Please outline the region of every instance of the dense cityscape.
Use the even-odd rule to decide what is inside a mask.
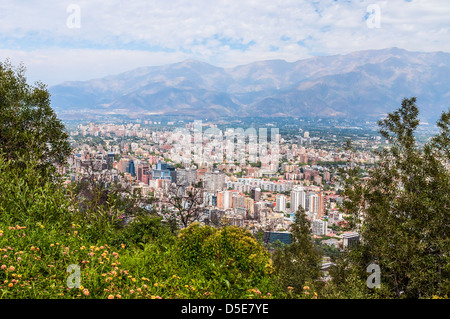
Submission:
[[[340,230],[340,226],[346,223],[344,214],[339,209],[340,198],[339,171],[350,163],[360,166],[362,174],[378,160],[372,151],[386,144],[374,131],[372,136],[358,140],[359,151],[345,149],[345,142],[339,147],[322,142],[318,147],[320,139],[310,135],[308,131],[300,132],[288,140],[280,136],[278,148],[279,157],[275,163],[255,157],[249,161],[249,155],[243,163],[232,162],[227,164],[225,154],[219,159],[214,151],[215,141],[204,136],[201,142],[204,152],[202,158],[180,156],[174,149],[176,129],[173,121],[164,127],[158,127],[149,120],[125,124],[80,124],[70,131],[71,142],[75,147],[68,166],[63,172],[67,178],[66,183],[76,182],[91,174],[103,176],[111,183],[118,183],[156,199],[154,208],[161,213],[163,209],[174,210],[166,200],[172,188],[177,187],[177,193],[186,196],[190,189],[201,183],[201,199],[197,203],[200,212],[191,220],[214,225],[234,225],[247,228],[253,232],[263,231],[266,243],[290,243],[289,229],[299,204],[306,210],[312,225],[312,234],[323,244],[340,250],[358,240],[358,232]],[[186,123],[183,128],[194,137],[194,123]],[[212,124],[205,124],[203,130],[216,126]],[[227,140],[223,142],[225,150]]]

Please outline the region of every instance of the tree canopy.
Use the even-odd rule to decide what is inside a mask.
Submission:
[[[419,124],[416,98],[404,99],[400,108],[379,122],[381,135],[390,141],[390,147],[379,152],[380,161],[370,173],[370,178],[364,183],[356,174],[356,170],[348,170],[346,178],[345,200],[343,207],[345,212],[351,215],[351,226],[358,230],[361,237],[361,244],[349,254],[346,262],[363,273],[369,263],[375,262],[380,266],[381,272],[382,284],[390,296],[414,298],[430,297],[434,294],[445,295],[449,294],[450,263],[449,254],[450,202],[449,143],[450,111],[443,113],[438,123],[439,133],[423,146],[418,145],[415,138],[415,132]]]
[[[55,170],[55,165],[63,165],[71,151],[63,123],[57,117],[50,105],[50,94],[43,83],[38,82],[34,85],[27,84],[25,73],[25,66],[13,67],[8,60],[0,64],[0,149],[7,159],[14,161],[14,165],[23,168],[25,164],[24,159],[35,158],[42,173]],[[47,177],[52,175],[44,173]]]

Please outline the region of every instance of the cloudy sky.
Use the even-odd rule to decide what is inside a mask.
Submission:
[[[363,0],[348,1],[340,0],[311,1],[303,0],[131,0],[127,1],[111,0],[107,1],[91,0],[47,0],[43,1],[23,0],[0,0],[0,62],[9,57],[13,64],[25,63],[29,81],[41,80],[50,85],[69,80],[84,80],[118,73],[142,66],[160,65],[190,59],[195,59],[224,67],[229,67],[260,60],[273,59],[292,61],[319,55],[343,54],[357,50],[380,49],[394,46],[414,51],[441,51],[450,52],[450,0],[395,0],[385,1]]]

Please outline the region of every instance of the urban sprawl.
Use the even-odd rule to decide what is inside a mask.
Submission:
[[[247,228],[254,233],[262,231],[266,242],[290,244],[289,228],[295,217],[295,212],[299,206],[304,208],[311,223],[313,236],[323,244],[341,250],[359,240],[358,232],[340,230],[346,216],[338,208],[340,201],[339,168],[350,162],[361,167],[362,172],[378,160],[371,150],[384,142],[378,137],[373,136],[359,141],[358,151],[352,151],[335,145],[318,147],[317,139],[304,130],[294,138],[286,139],[276,132],[267,132],[267,136],[272,136],[270,143],[264,140],[262,146],[260,137],[235,138],[230,136],[240,130],[220,130],[213,124],[189,123],[180,128],[174,129],[162,128],[149,120],[141,123],[115,124],[80,124],[69,132],[75,150],[63,171],[67,184],[80,180],[91,174],[97,175],[111,183],[116,182],[134,190],[139,190],[143,196],[154,196],[152,208],[158,211],[175,209],[167,199],[169,191],[175,189],[182,198],[193,188],[200,189],[201,200],[197,203],[201,212],[196,220],[208,225],[221,224],[234,225]]]

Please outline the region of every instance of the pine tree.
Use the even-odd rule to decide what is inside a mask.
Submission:
[[[345,212],[351,214],[351,224],[360,234],[362,243],[353,251],[348,253],[346,262],[363,274],[368,264],[375,261],[381,268],[382,285],[392,296],[414,298],[430,297],[434,295],[446,296],[449,292],[449,235],[450,199],[449,145],[450,112],[444,112],[438,124],[441,132],[421,147],[416,143],[415,132],[419,124],[416,98],[404,99],[400,108],[379,122],[380,134],[390,142],[390,147],[379,152],[380,160],[376,167],[370,172],[370,179],[365,183],[357,177],[355,170],[347,171],[346,188],[343,194],[345,198],[343,207]]]

